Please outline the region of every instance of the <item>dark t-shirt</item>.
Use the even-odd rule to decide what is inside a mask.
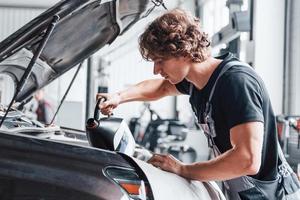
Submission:
[[[274,180],[277,173],[277,163],[278,159],[277,148],[277,135],[275,118],[267,91],[262,80],[251,67],[241,65],[232,67],[221,76],[216,86],[214,94],[212,98],[212,117],[215,122],[216,136],[214,140],[218,148],[222,153],[232,148],[230,141],[230,129],[239,124],[256,121],[264,123],[264,136],[261,167],[258,174],[251,177],[261,180]],[[190,97],[190,102],[195,113],[198,119],[204,124],[202,115],[212,87],[217,77],[221,70],[227,62],[238,60],[233,54],[228,53],[224,55],[216,58],[223,60],[213,73],[208,82],[203,89],[199,90],[195,87],[193,87]],[[190,94],[190,83],[185,79],[181,82],[176,84],[176,88],[183,94]]]

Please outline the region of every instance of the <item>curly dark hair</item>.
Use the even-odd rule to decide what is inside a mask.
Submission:
[[[156,59],[163,59],[175,57],[185,57],[189,58],[193,62],[201,62],[205,60],[209,55],[210,43],[208,39],[208,35],[200,30],[200,20],[197,18],[184,11],[179,9],[175,9],[164,14],[155,20],[148,26],[144,32],[139,38],[139,45],[141,54],[143,58],[149,61],[153,61]]]

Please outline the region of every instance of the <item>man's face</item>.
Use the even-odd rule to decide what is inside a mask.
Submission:
[[[189,71],[189,62],[184,58],[173,58],[163,59],[159,58],[154,60],[154,74],[159,74],[171,83],[174,84],[176,84],[182,81],[187,75]]]

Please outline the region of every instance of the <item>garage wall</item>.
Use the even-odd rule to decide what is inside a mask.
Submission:
[[[42,0],[44,1],[29,0],[23,1],[25,0],[0,0],[0,8],[1,6],[16,7],[20,7],[25,8],[23,7],[32,8],[46,8],[50,7],[60,0]]]
[[[299,11],[300,7],[300,0],[287,0],[289,3],[289,9],[287,12],[289,20],[289,27],[287,34],[288,39],[287,44],[288,42],[288,47],[287,52],[288,50],[287,65],[288,70],[287,79],[287,95],[286,100],[287,105],[286,114],[295,115],[300,115],[300,92],[299,88],[300,84],[300,46],[299,48],[300,40],[300,15]]]
[[[269,92],[274,111],[276,114],[280,114],[282,110],[283,77],[284,49],[284,1],[280,0],[255,0],[254,3],[254,65],[256,70],[260,75],[264,81]]]
[[[1,41],[11,34],[17,30],[32,19],[33,18],[40,14],[44,9],[21,8],[4,7],[0,7],[0,41]]]

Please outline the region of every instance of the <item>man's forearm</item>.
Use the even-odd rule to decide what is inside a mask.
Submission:
[[[256,169],[253,169],[253,164],[251,160],[241,154],[241,153],[237,152],[233,149],[231,149],[216,158],[209,161],[202,162],[185,165],[182,168],[180,175],[186,178],[195,180],[204,181],[218,181],[227,180],[239,177],[245,175],[252,175],[257,173]]]
[[[120,103],[123,103],[133,101],[149,101],[156,100],[163,97],[169,95],[173,95],[168,90],[166,86],[166,80],[162,79],[150,79],[152,80],[147,80],[139,83],[125,90],[118,93],[121,99]]]

